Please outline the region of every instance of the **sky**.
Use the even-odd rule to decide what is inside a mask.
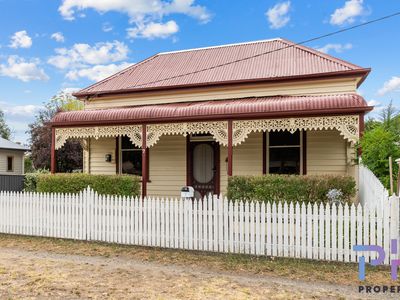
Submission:
[[[61,91],[71,92],[87,86],[151,55],[161,52],[282,37],[297,42],[305,40],[400,11],[400,0],[327,0],[323,1],[307,0],[290,0],[286,1],[258,0],[238,1],[226,0],[13,0],[0,0],[0,108],[5,112],[6,120],[13,132],[13,141],[29,143],[28,126],[34,119],[35,113],[53,96]],[[359,93],[372,105],[376,107],[370,116],[377,116],[380,110],[392,100],[395,106],[400,108],[400,15],[387,20],[313,42],[306,45],[361,66],[372,68],[372,72],[359,89]]]

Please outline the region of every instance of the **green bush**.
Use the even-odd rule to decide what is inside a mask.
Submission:
[[[95,191],[100,194],[118,195],[125,196],[139,196],[140,192],[140,178],[135,176],[113,175],[93,175],[77,173],[71,173],[67,174],[42,174],[37,177],[37,192],[64,193],[78,193],[89,186]]]
[[[270,201],[294,201],[316,203],[327,203],[329,200],[327,196],[328,191],[332,189],[340,190],[343,194],[342,199],[343,202],[351,203],[356,191],[356,184],[354,179],[349,176],[335,176],[327,175],[321,176],[307,175],[303,176],[291,175],[267,175],[263,176],[234,176],[229,179],[227,197],[232,200],[253,200],[265,202]]]
[[[34,172],[25,174],[24,185],[24,191],[29,192],[36,192],[37,190],[37,185],[38,177],[42,174],[49,174],[49,171],[45,169],[41,169]]]
[[[396,177],[398,173],[398,166],[394,161],[396,159],[400,157],[400,148],[398,144],[400,140],[399,135],[394,130],[390,130],[382,125],[365,133],[361,141],[362,155],[362,163],[368,167],[380,180],[384,186],[388,189],[390,188],[389,159],[390,155],[393,157],[393,182],[396,182]]]

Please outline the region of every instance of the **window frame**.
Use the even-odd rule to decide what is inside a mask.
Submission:
[[[8,155],[7,158],[7,172],[11,172],[10,173],[15,171],[14,163],[15,159],[14,161],[14,156]],[[9,167],[9,162],[10,162],[9,160],[11,159],[11,170]]]
[[[269,175],[270,174],[277,174],[275,173],[270,173],[270,148],[274,149],[283,148],[300,148],[300,167],[299,174],[293,174],[296,175],[304,175],[304,140],[305,132],[302,130],[299,131],[299,135],[300,144],[298,145],[290,145],[274,146],[270,146],[270,132],[266,132],[266,141],[264,150],[266,154],[265,161],[266,166],[265,170],[265,174]]]
[[[122,163],[123,157],[123,153],[126,152],[138,152],[142,153],[142,149],[138,147],[137,149],[123,149],[122,146],[122,140],[123,136],[119,136],[118,139],[118,174],[121,175],[127,175],[138,176],[142,179],[142,175],[136,175],[132,174],[122,173],[122,167],[123,161]]]

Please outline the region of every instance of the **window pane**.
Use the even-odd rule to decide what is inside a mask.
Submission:
[[[293,133],[293,134],[287,131],[275,132],[270,132],[269,135],[269,145],[271,146],[275,146],[296,145],[300,145],[300,133],[297,129],[297,131]]]
[[[269,155],[269,174],[300,174],[300,148],[270,148]]]
[[[135,175],[142,176],[142,152],[140,151],[123,151],[122,154],[122,173],[125,174]]]
[[[124,136],[120,139],[122,140],[121,143],[121,149],[125,150],[138,149],[140,149],[134,145],[131,141],[129,137],[125,136]]]
[[[7,157],[7,171],[13,171],[13,157]]]

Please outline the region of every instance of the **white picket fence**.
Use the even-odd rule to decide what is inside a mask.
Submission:
[[[386,206],[390,196],[388,191],[382,184],[372,171],[371,171],[361,163],[359,165],[359,194],[360,202],[363,206],[376,207],[381,210]]]
[[[135,198],[102,196],[88,189],[78,195],[0,192],[0,233],[62,238],[124,244],[207,251],[302,258],[334,261],[355,262],[361,254],[351,250],[354,244],[375,244],[383,246],[388,254],[390,240],[399,237],[399,198],[392,196],[383,210],[351,205],[308,205],[296,203],[281,203],[233,202],[215,196],[202,200]],[[364,253],[368,261],[375,254]],[[385,261],[389,263],[389,255]]]

